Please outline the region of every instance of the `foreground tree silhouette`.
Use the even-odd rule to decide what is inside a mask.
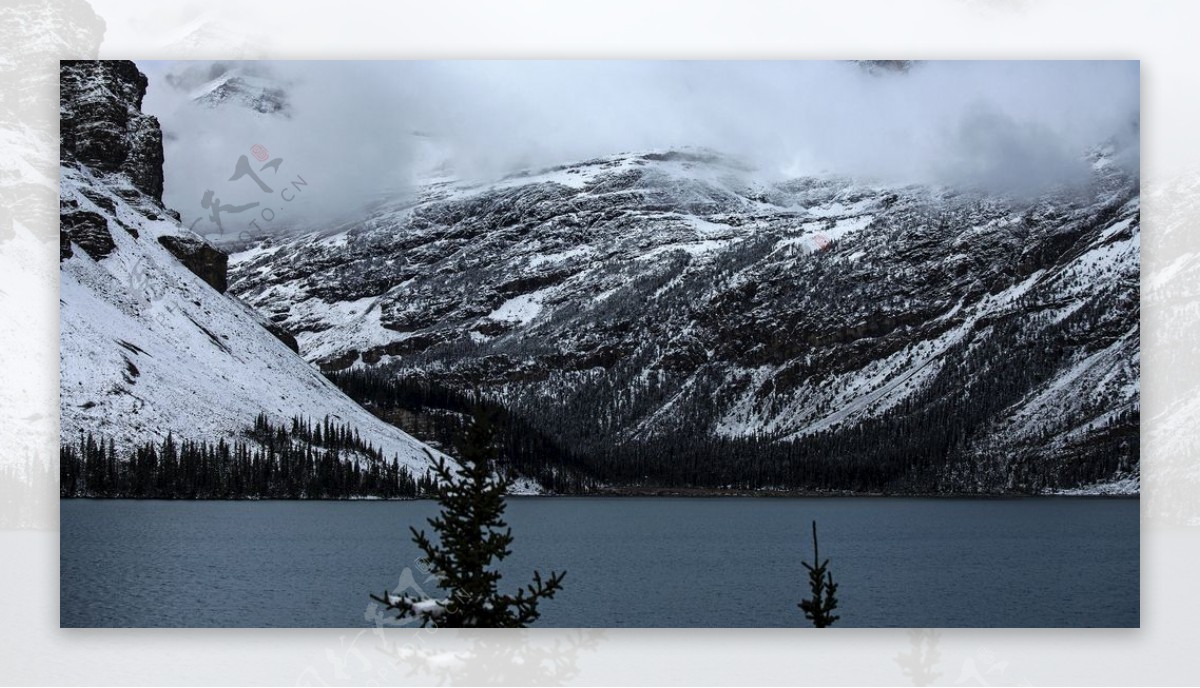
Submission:
[[[439,487],[440,514],[427,521],[440,539],[436,544],[423,532],[410,527],[414,541],[424,553],[424,562],[448,597],[439,599],[407,594],[370,596],[404,619],[417,619],[423,627],[432,626],[445,628],[482,627],[517,628],[525,627],[540,617],[539,604],[543,599],[552,599],[561,588],[565,572],[554,572],[545,580],[535,571],[532,583],[512,594],[501,594],[496,586],[502,575],[493,566],[511,553],[512,533],[502,517],[506,507],[505,495],[512,482],[510,477],[498,477],[495,473],[492,422],[483,412],[477,411],[463,441],[459,443],[460,467],[452,469],[442,460],[437,460],[433,468]]]
[[[802,563],[809,573],[809,578],[811,597],[800,602],[798,606],[804,613],[806,618],[817,628],[829,627],[841,617],[831,614],[838,604],[836,594],[838,586],[833,582],[832,575],[828,570],[829,560],[820,561],[816,523],[814,519],[812,526],[814,549],[814,564]]]

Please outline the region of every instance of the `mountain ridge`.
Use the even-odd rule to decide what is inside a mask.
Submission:
[[[619,453],[640,456],[684,439],[775,446],[742,451],[786,455],[769,479],[802,486],[824,463],[870,467],[863,487],[914,491],[995,492],[1069,489],[1099,481],[1136,482],[1139,397],[1138,263],[1140,223],[1139,179],[1110,162],[1119,152],[1099,147],[1089,154],[1094,176],[1084,187],[1061,187],[1027,198],[945,187],[862,183],[835,176],[766,181],[749,178],[742,164],[706,150],[619,155],[508,176],[492,185],[433,184],[415,201],[380,206],[361,222],[294,239],[264,242],[231,258],[231,290],[296,336],[304,357],[330,371],[364,366],[482,394],[552,432],[562,443],[621,475]]]

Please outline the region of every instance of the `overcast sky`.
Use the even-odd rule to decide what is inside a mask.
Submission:
[[[353,212],[365,198],[406,194],[435,160],[446,160],[458,176],[483,181],[520,168],[543,166],[621,152],[685,146],[705,147],[743,158],[767,178],[831,172],[900,183],[984,184],[1003,191],[1027,191],[1085,176],[1084,150],[1117,136],[1129,147],[1125,163],[1136,167],[1139,112],[1139,66],[1137,62],[925,62],[905,72],[870,73],[849,62],[807,62],[449,61],[445,62],[294,62],[240,63],[242,70],[286,90],[291,117],[265,116],[240,107],[198,108],[190,99],[213,70],[208,62],[138,62],[151,81],[144,109],[158,116],[166,133],[166,200],[189,220],[208,215],[199,202],[211,188],[224,204],[251,202],[259,192],[247,178],[229,182],[238,158],[259,143],[284,163],[262,173],[264,182],[300,174],[307,182],[289,216],[320,222]]]

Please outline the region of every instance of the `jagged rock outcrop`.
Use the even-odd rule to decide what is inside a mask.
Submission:
[[[92,172],[115,174],[128,179],[133,188],[127,190],[120,181],[113,185],[125,200],[133,202],[139,213],[152,221],[164,216],[179,220],[179,213],[162,207],[163,163],[162,135],[157,119],[140,112],[148,81],[131,61],[63,60],[60,71],[60,152],[64,163],[82,165]],[[227,286],[228,255],[190,233],[160,235],[158,241],[190,270],[219,292],[224,292]],[[70,257],[70,245],[73,240],[95,259],[107,256],[114,248],[106,221],[94,213],[64,211],[61,217],[60,258]],[[115,204],[103,194],[83,189],[84,195],[110,217],[115,215]],[[136,237],[138,231],[118,222]]]
[[[110,255],[115,247],[107,219],[103,216],[94,212],[76,210],[62,213],[60,217],[60,261],[73,255],[71,244],[77,245],[94,260],[99,260]]]
[[[133,203],[140,214],[150,220],[157,220],[162,216],[179,219],[178,213],[162,207],[163,163],[162,135],[157,119],[140,112],[148,81],[131,61],[63,60],[60,71],[60,152],[64,163],[84,166],[92,173],[121,175],[115,179],[128,179],[133,188],[125,188],[121,180],[111,184],[123,198]],[[160,235],[158,242],[190,270],[219,292],[226,291],[228,259],[226,254],[189,232]],[[64,212],[61,217],[60,258],[70,257],[70,242],[78,243],[95,260],[106,256],[114,249],[107,223],[99,214],[83,212]],[[138,231],[115,220],[115,204],[102,193],[82,189],[84,196],[136,237]]]
[[[166,235],[159,238],[159,242],[186,267],[220,293],[224,293],[227,288],[228,255],[200,239],[183,236]]]
[[[267,320],[262,324],[268,331],[294,352],[299,353],[299,346],[297,340],[293,335],[280,325],[269,320]]]
[[[147,88],[147,79],[131,61],[88,61],[62,60],[60,72],[60,142],[62,159],[76,161],[97,172],[124,174],[135,188],[161,203],[163,186],[163,153],[161,129],[156,118],[141,112],[141,104]]]

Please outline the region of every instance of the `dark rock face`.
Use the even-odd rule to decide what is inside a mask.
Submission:
[[[116,205],[112,199],[94,191],[84,190],[84,196],[110,215],[116,214]]]
[[[895,465],[893,490],[921,480],[923,489],[1017,491],[1097,480],[1137,467],[1139,180],[1103,165],[1088,187],[1022,199],[920,187],[881,188],[827,177],[747,184],[712,156],[656,154],[592,161],[478,188],[432,188],[415,208],[383,209],[335,242],[299,238],[237,265],[231,290],[296,333],[309,359],[330,371],[362,363],[394,366],[396,374],[489,395],[580,451],[640,452],[653,444],[736,437],[871,466]]]
[[[135,188],[161,202],[163,182],[163,153],[161,129],[156,118],[142,113],[140,109],[147,85],[147,79],[131,61],[63,60],[60,69],[60,143],[62,159],[77,161],[99,172],[126,174]]]
[[[107,220],[99,214],[87,211],[73,211],[60,214],[60,261],[73,255],[71,244],[76,244],[93,259],[99,260],[110,255],[115,247]]]
[[[190,270],[219,292],[224,293],[227,288],[227,277],[228,255],[201,240],[175,236],[162,236],[158,242]]]
[[[162,134],[157,119],[140,111],[148,80],[130,61],[63,60],[60,68],[61,108],[60,154],[63,165],[82,165],[95,172],[125,175],[133,187],[122,181],[111,185],[107,194],[96,189],[83,191],[84,196],[136,239],[140,232],[115,219],[116,205],[110,193],[122,198],[149,220],[158,222],[163,215],[178,220],[178,213],[162,208],[163,160]],[[227,286],[228,255],[184,231],[179,235],[160,236],[159,243],[188,268],[222,294]],[[94,258],[107,256],[114,248],[107,221],[102,215],[63,207],[60,258],[70,257],[70,242],[75,242]]]
[[[197,100],[211,107],[217,107],[228,102],[233,102],[260,113],[267,114],[277,114],[287,118],[291,112],[287,93],[283,88],[252,83],[242,76],[232,75],[225,79],[221,84]]]
[[[299,348],[297,340],[293,335],[280,325],[269,320],[265,320],[264,325],[265,329],[286,345],[294,352],[299,353]]]

